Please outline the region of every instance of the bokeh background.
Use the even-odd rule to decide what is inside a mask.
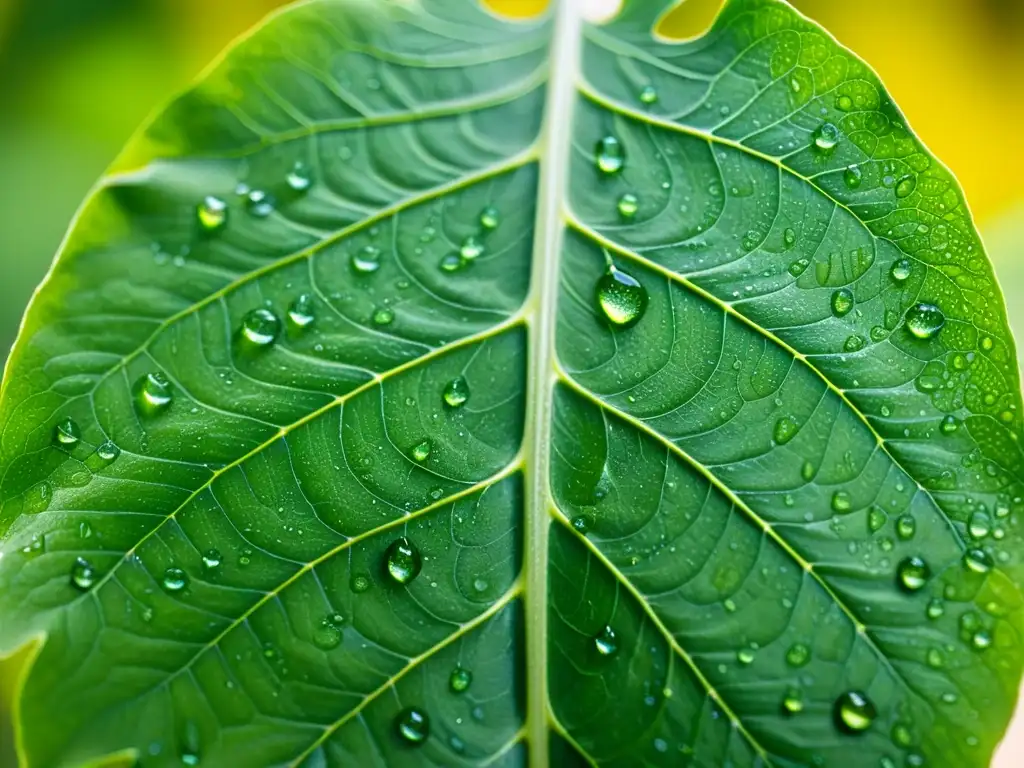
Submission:
[[[34,286],[41,280],[80,201],[145,116],[190,81],[229,41],[288,0],[0,0],[0,359],[5,359]],[[913,127],[961,180],[1003,285],[1018,339],[1024,339],[1024,303],[1016,297],[1024,288],[1024,68],[1024,0],[792,0],[796,6],[829,28],[840,40],[863,56],[882,76]],[[714,14],[720,0],[689,0],[669,22],[673,33],[697,34]],[[1019,723],[994,765],[1004,768],[1024,767],[1024,723]],[[0,766],[11,765],[9,732],[4,733],[4,694],[13,681],[0,664]],[[540,9],[545,0],[491,0],[491,4],[519,14]]]

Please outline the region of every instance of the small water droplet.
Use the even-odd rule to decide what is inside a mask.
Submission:
[[[851,311],[854,305],[854,297],[852,291],[846,287],[833,292],[831,299],[831,307],[833,315],[837,317],[843,317]]]
[[[243,338],[249,343],[256,346],[266,346],[272,344],[276,339],[280,331],[280,320],[273,312],[265,308],[257,308],[247,313],[242,320],[241,333]]]
[[[814,135],[814,145],[819,151],[826,152],[833,150],[837,145],[839,141],[840,135],[839,129],[832,123],[826,122],[820,126]]]
[[[426,713],[414,706],[403,710],[396,716],[395,723],[396,730],[400,738],[405,742],[411,745],[421,745],[428,738],[430,729],[429,718]]]
[[[755,654],[753,650],[748,648],[743,648],[736,653],[737,660],[740,664],[745,666],[751,664],[755,659]]]
[[[373,323],[379,326],[385,326],[391,324],[394,320],[394,314],[392,310],[385,307],[375,309],[372,318]]]
[[[376,272],[380,267],[381,250],[373,245],[368,245],[353,253],[350,259],[350,264],[353,270],[359,274],[371,274]]]
[[[141,411],[150,414],[154,414],[166,408],[172,402],[172,392],[170,383],[162,373],[154,372],[145,375],[136,382],[135,389],[136,403]]]
[[[353,592],[360,594],[368,591],[372,584],[371,579],[366,574],[356,574],[351,578],[350,585]]]
[[[847,167],[844,172],[844,181],[847,187],[852,190],[857,188],[862,184],[863,173],[859,166],[854,164]]]
[[[460,408],[468,401],[470,394],[468,383],[462,375],[451,380],[445,387],[443,394],[443,399],[446,405],[452,408]]]
[[[901,258],[894,262],[890,270],[890,275],[893,281],[900,283],[904,282],[911,276],[912,270],[912,264],[910,260],[906,258]]]
[[[868,528],[871,533],[875,533],[884,526],[888,519],[887,514],[879,506],[873,505],[870,509],[868,515]]]
[[[796,233],[794,229],[790,228],[785,228],[783,235],[784,242],[787,247],[790,247],[794,245],[796,241]]]
[[[897,570],[898,582],[903,589],[912,592],[923,588],[927,583],[931,575],[930,568],[922,558],[915,556],[910,556],[900,562]]]
[[[342,641],[343,633],[341,626],[343,619],[339,614],[331,614],[322,620],[320,624],[315,629],[312,636],[313,644],[319,649],[323,651],[329,651],[338,647]]]
[[[311,294],[303,293],[298,296],[291,304],[288,311],[288,320],[298,328],[305,328],[314,322],[315,318],[315,307],[314,300]]]
[[[227,205],[225,201],[215,196],[206,196],[196,209],[197,218],[201,227],[208,232],[213,232],[219,230],[227,223],[228,213]]]
[[[414,460],[418,462],[423,462],[429,457],[432,449],[432,444],[429,439],[425,439],[412,447],[411,455]]]
[[[840,95],[837,99],[836,105],[839,110],[844,111],[850,111],[853,106],[853,101],[851,97],[847,95]]]
[[[987,513],[980,510],[975,510],[971,515],[968,522],[968,532],[971,537],[975,539],[984,539],[991,533],[991,521]]]
[[[658,93],[653,85],[648,84],[642,88],[639,94],[639,98],[640,102],[646,105],[650,105],[656,103],[658,100]]]
[[[617,208],[619,213],[623,218],[630,219],[636,215],[639,205],[639,201],[636,195],[632,193],[624,193],[619,199],[617,203]]]
[[[185,589],[188,584],[188,577],[183,569],[176,567],[170,567],[166,569],[161,582],[162,587],[167,591],[173,593],[179,592]]]
[[[789,715],[797,714],[803,710],[804,704],[802,692],[794,687],[787,690],[782,702],[782,708],[785,713]]]
[[[896,531],[899,538],[903,540],[907,540],[912,539],[916,531],[916,520],[910,513],[906,513],[899,516],[897,520]]]
[[[897,180],[895,187],[895,194],[897,198],[905,198],[912,194],[916,187],[917,181],[916,177],[912,175],[906,175]]]
[[[608,135],[604,137],[597,142],[595,149],[595,162],[598,169],[605,174],[613,174],[621,171],[624,165],[625,154],[622,145],[616,137]]]
[[[841,730],[852,734],[861,733],[871,726],[877,715],[876,708],[864,693],[857,691],[846,691],[835,700],[834,715],[836,724]]]
[[[216,549],[210,548],[202,556],[202,560],[204,567],[210,570],[214,570],[220,566],[222,562],[222,557],[220,552]]]
[[[849,493],[845,491],[840,490],[834,492],[831,501],[832,510],[838,513],[848,513],[852,508],[852,500]]]
[[[905,323],[908,329],[914,336],[920,339],[929,339],[935,336],[943,326],[945,322],[945,316],[937,306],[925,303],[918,303],[907,311]]]
[[[926,659],[929,666],[936,669],[944,667],[945,661],[944,656],[940,650],[936,648],[931,648],[927,653]]]
[[[648,300],[647,291],[634,277],[612,266],[598,281],[596,288],[596,298],[600,309],[609,322],[621,328],[627,328],[637,323],[644,314]]]
[[[413,581],[420,573],[422,566],[422,560],[418,549],[407,539],[403,537],[396,540],[390,544],[385,553],[385,563],[387,573],[394,582],[401,585],[406,585]]]
[[[67,447],[71,447],[78,443],[81,437],[81,432],[76,422],[70,418],[64,418],[57,423],[54,430],[54,439],[57,444]]]
[[[611,627],[606,625],[594,639],[594,645],[600,655],[605,656],[610,656],[615,654],[618,650],[618,643],[616,635],[614,631]]]
[[[802,643],[794,643],[788,650],[786,654],[786,661],[790,666],[797,667],[801,667],[807,664],[810,659],[810,650],[808,646]]]
[[[438,265],[441,270],[445,272],[454,272],[459,270],[466,264],[458,253],[448,253],[442,257]]]
[[[929,619],[934,620],[940,618],[944,615],[945,609],[943,601],[939,598],[932,598],[929,602],[926,609],[926,615]]]
[[[959,423],[956,417],[952,415],[948,415],[943,418],[940,427],[941,432],[946,435],[950,435],[956,432],[959,427]]]
[[[493,230],[497,228],[500,222],[500,214],[497,208],[493,206],[488,206],[483,209],[479,216],[479,222],[481,227],[486,230]]]
[[[105,461],[109,462],[113,461],[119,457],[121,450],[113,441],[109,439],[100,444],[96,450],[96,453],[99,458]]]
[[[776,422],[773,432],[773,437],[776,443],[780,445],[786,444],[796,435],[799,430],[799,425],[793,417],[789,416],[784,416]]]
[[[273,197],[263,190],[254,189],[247,195],[246,205],[246,209],[249,214],[257,218],[265,218],[274,212],[275,201]]]
[[[461,666],[456,666],[452,671],[449,678],[449,688],[454,693],[462,693],[468,690],[472,682],[473,675],[471,671]]]
[[[894,744],[902,748],[906,748],[912,745],[913,741],[913,737],[910,727],[907,723],[898,722],[893,725],[891,732],[892,740]]]
[[[82,591],[87,591],[93,587],[97,580],[97,574],[90,562],[83,558],[79,557],[73,563],[70,576],[71,582],[75,587]]]
[[[469,236],[462,243],[459,250],[459,255],[463,261],[468,262],[475,260],[483,254],[485,250],[484,244],[477,238],[473,236]]]
[[[308,169],[302,161],[297,161],[290,172],[286,175],[286,183],[293,191],[300,192],[304,192],[309,190],[312,184],[312,179]]]
[[[973,548],[966,551],[963,558],[964,565],[970,570],[977,573],[986,573],[991,570],[993,563],[991,557],[983,550],[979,548]]]

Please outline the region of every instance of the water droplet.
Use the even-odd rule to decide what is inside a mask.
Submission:
[[[636,195],[631,193],[624,193],[619,199],[617,205],[618,212],[623,218],[630,219],[634,217],[638,210],[639,201]]]
[[[913,736],[909,725],[902,722],[898,722],[893,725],[891,733],[892,739],[895,745],[904,748],[911,746],[913,742]]]
[[[791,715],[797,714],[803,710],[804,704],[802,692],[798,689],[794,688],[789,688],[782,701],[782,708],[785,713]]]
[[[968,524],[968,532],[971,537],[975,539],[982,539],[988,536],[991,531],[991,521],[987,513],[980,510],[976,510],[971,514]]]
[[[459,376],[449,382],[446,386],[443,393],[443,399],[446,405],[452,408],[460,408],[468,401],[470,394],[468,383],[463,376]]]
[[[293,191],[300,192],[308,191],[312,184],[312,178],[305,164],[298,160],[286,177],[286,183]]]
[[[493,206],[488,206],[483,209],[479,216],[479,222],[481,227],[486,230],[493,230],[497,228],[500,222],[500,214],[497,208]]]
[[[266,346],[272,344],[276,339],[280,331],[280,320],[273,312],[265,308],[257,308],[247,313],[242,320],[241,332],[244,339],[255,346]]]
[[[171,403],[172,397],[171,384],[161,372],[153,372],[142,377],[136,382],[135,389],[136,402],[140,410],[146,413],[154,414],[164,409]]]
[[[782,445],[790,441],[796,435],[799,430],[799,425],[793,417],[786,416],[779,419],[776,423],[773,432],[773,438],[777,444]]]
[[[851,97],[847,95],[840,95],[837,100],[836,104],[838,109],[842,111],[850,111],[853,106],[853,101]]]
[[[574,517],[571,522],[574,529],[581,534],[585,535],[588,531],[590,527],[590,520],[588,516],[581,514]]]
[[[642,88],[639,94],[639,98],[640,102],[646,105],[650,105],[656,103],[658,100],[658,93],[653,85],[648,84]]]
[[[940,427],[940,429],[943,434],[948,435],[955,433],[959,427],[959,423],[956,417],[952,415],[948,415],[943,418]]]
[[[877,532],[884,526],[888,519],[887,515],[878,505],[873,505],[870,509],[868,515],[868,528],[871,533]]]
[[[448,253],[439,261],[439,267],[442,271],[449,272],[455,272],[462,268],[465,264],[461,257],[458,253]]]
[[[909,259],[901,258],[894,262],[890,270],[890,275],[893,280],[898,283],[904,282],[911,276],[912,270],[912,264]]]
[[[897,198],[904,198],[912,194],[916,187],[917,180],[915,176],[911,175],[906,175],[897,180],[895,188],[895,194]]]
[[[992,636],[988,630],[984,629],[980,629],[971,637],[971,644],[974,649],[979,650],[985,650],[992,646]]]
[[[254,189],[248,194],[246,204],[246,209],[249,214],[257,218],[265,218],[271,214],[274,210],[275,202],[274,198],[263,190]]]
[[[790,247],[795,244],[796,240],[796,232],[791,228],[785,228],[783,235],[784,242],[787,247]]]
[[[212,570],[216,569],[221,565],[222,559],[221,553],[216,549],[210,548],[202,556],[202,561],[205,568]]]
[[[906,513],[897,518],[896,531],[900,539],[904,540],[908,540],[912,538],[916,531],[916,520],[911,514]]]
[[[804,258],[800,258],[789,265],[788,272],[794,277],[798,277],[806,270],[810,263],[808,259]]]
[[[407,538],[399,538],[390,544],[385,553],[386,571],[393,581],[401,585],[407,585],[417,577],[421,570],[422,560],[418,550]]]
[[[619,172],[623,168],[625,156],[623,147],[617,138],[609,135],[599,140],[595,148],[595,161],[598,169],[605,174],[613,174]]]
[[[964,565],[970,570],[977,573],[987,573],[992,567],[993,563],[991,557],[983,550],[979,548],[973,548],[966,551],[963,558]]]
[[[73,446],[78,443],[81,437],[80,429],[75,421],[69,418],[64,418],[57,423],[54,430],[54,439],[57,444],[69,447]]]
[[[852,501],[848,492],[840,490],[835,492],[832,497],[831,504],[833,511],[840,513],[848,513],[852,508]]]
[[[385,326],[391,324],[394,320],[394,314],[392,310],[385,307],[375,309],[372,318],[373,323],[380,326]]]
[[[298,296],[291,304],[288,311],[288,320],[298,328],[304,328],[312,324],[315,319],[315,309],[314,300],[311,294],[303,293]]]
[[[417,444],[412,448],[411,455],[414,460],[418,462],[423,462],[429,457],[432,449],[432,444],[430,440],[426,439]]]
[[[96,453],[99,458],[107,462],[114,461],[121,454],[121,449],[112,441],[108,439],[98,446]]]
[[[426,713],[414,706],[401,711],[395,718],[395,727],[400,738],[407,743],[413,745],[420,745],[428,738],[430,729],[429,724],[429,719]]]
[[[854,164],[847,167],[844,172],[844,182],[849,189],[856,189],[862,184],[863,173],[859,166]]]
[[[934,620],[940,618],[944,615],[945,609],[943,601],[939,598],[932,598],[929,602],[926,609],[926,615],[929,619]]]
[[[605,317],[614,325],[626,329],[638,322],[643,315],[648,301],[647,291],[635,278],[613,267],[599,279],[596,288],[596,295],[598,304]]]
[[[449,688],[454,693],[463,693],[470,687],[473,677],[471,671],[461,666],[456,666],[452,671],[449,678]]]
[[[380,267],[381,250],[374,246],[368,245],[351,254],[350,263],[353,270],[360,274],[371,274],[376,272]]]
[[[802,643],[794,643],[788,650],[786,654],[786,661],[790,666],[797,667],[801,667],[807,664],[810,659],[810,650],[808,646]]]
[[[362,574],[356,574],[351,578],[350,585],[353,592],[360,594],[368,591],[372,584],[372,583],[368,575]]]
[[[618,651],[618,647],[616,635],[614,631],[611,627],[606,625],[594,639],[594,645],[600,655],[607,656],[613,655]]]
[[[176,567],[168,567],[165,572],[161,582],[162,587],[167,591],[173,593],[179,592],[185,589],[188,584],[188,577],[183,569]]]
[[[936,648],[931,648],[927,653],[926,659],[929,666],[936,669],[944,667],[945,660],[941,651]]]
[[[755,654],[753,650],[748,648],[743,648],[736,653],[737,660],[740,664],[745,666],[751,664],[755,659]]]
[[[469,236],[463,242],[459,250],[459,254],[462,260],[467,262],[472,261],[481,256],[485,250],[483,243],[475,237]]]
[[[313,633],[312,639],[315,646],[322,651],[329,651],[338,647],[342,640],[343,634],[341,626],[343,620],[340,614],[332,614],[322,620],[319,626],[317,626]]]
[[[228,213],[227,205],[225,201],[215,196],[206,196],[196,209],[197,217],[200,225],[205,231],[212,232],[220,229],[227,223]]]
[[[72,585],[82,591],[87,591],[93,587],[97,580],[97,575],[94,568],[86,559],[79,557],[75,561],[72,566],[70,577]]]
[[[915,556],[904,558],[899,564],[897,570],[898,582],[902,588],[911,592],[916,591],[924,587],[931,575],[930,568],[922,558]]]
[[[945,321],[944,315],[939,308],[931,304],[919,303],[907,311],[905,323],[908,329],[914,336],[920,339],[929,339],[935,336],[943,326]]]
[[[854,305],[854,297],[852,291],[846,287],[833,292],[831,299],[831,306],[833,315],[840,317],[844,316],[850,312]]]
[[[876,708],[863,692],[855,691],[848,691],[837,697],[834,708],[834,714],[836,725],[842,730],[850,734],[860,733],[866,730],[871,726],[877,715]]]
[[[820,126],[814,135],[814,145],[819,151],[826,152],[833,150],[839,142],[840,134],[839,130],[834,124],[826,122]]]

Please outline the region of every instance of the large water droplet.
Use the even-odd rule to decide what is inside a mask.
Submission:
[[[618,643],[616,634],[612,628],[606,625],[594,639],[594,645],[600,655],[607,656],[614,655],[618,650]]]
[[[368,245],[356,251],[351,257],[350,262],[351,266],[354,271],[360,274],[371,274],[377,271],[380,267],[381,250],[374,246]]]
[[[598,169],[604,174],[613,174],[621,171],[624,165],[625,155],[623,147],[617,138],[609,135],[604,137],[597,142],[595,149],[595,162]]]
[[[463,261],[468,262],[475,260],[483,254],[485,250],[483,242],[474,236],[469,236],[462,243],[459,250],[459,255]]]
[[[906,316],[906,325],[909,331],[916,337],[920,339],[929,339],[935,336],[943,326],[945,321],[944,315],[939,308],[931,304],[919,303],[908,310]]]
[[[425,439],[418,443],[412,448],[411,455],[414,460],[418,462],[423,462],[429,457],[432,449],[432,444],[429,439]]]
[[[396,731],[403,741],[411,745],[420,745],[428,738],[430,729],[429,718],[426,713],[414,706],[401,711],[396,717],[395,722]]]
[[[852,291],[846,287],[833,292],[831,299],[831,307],[833,315],[837,317],[843,317],[851,311],[854,305],[854,297]]]
[[[75,560],[72,566],[70,575],[71,583],[77,588],[82,591],[87,591],[93,587],[97,580],[97,575],[95,570],[91,564],[85,559],[80,557]]]
[[[468,401],[470,394],[468,383],[463,376],[459,376],[449,382],[446,386],[443,393],[443,399],[446,405],[452,408],[460,408]]]
[[[54,430],[54,439],[57,444],[67,447],[71,447],[78,443],[81,437],[81,432],[76,422],[70,418],[64,418],[57,423]]]
[[[627,328],[638,322],[643,315],[648,301],[647,291],[634,277],[613,267],[598,280],[596,289],[597,302],[602,312],[609,322],[618,327]]]
[[[863,174],[858,165],[849,165],[844,172],[844,181],[847,187],[852,190],[858,188],[862,182]]]
[[[154,414],[166,408],[172,402],[172,392],[170,383],[162,373],[154,372],[145,375],[136,382],[135,389],[136,402],[140,410],[149,414]]]
[[[196,211],[198,220],[200,225],[205,231],[212,232],[220,229],[226,224],[228,216],[228,211],[226,202],[218,197],[212,196],[207,196],[203,200],[197,207]]]
[[[849,493],[842,490],[834,492],[832,497],[831,504],[833,511],[840,513],[848,513],[852,508],[852,500]]]
[[[291,304],[288,311],[288,320],[298,328],[305,328],[314,322],[315,318],[315,307],[314,300],[311,294],[303,293],[298,296]]]
[[[819,151],[826,152],[833,150],[839,142],[840,134],[839,129],[832,123],[826,122],[820,126],[814,135],[814,145]]]
[[[385,553],[385,563],[387,573],[393,581],[401,585],[407,585],[417,577],[422,567],[422,560],[418,549],[407,539],[403,537],[396,540],[390,544]]]
[[[618,199],[617,207],[619,214],[626,219],[632,219],[637,213],[639,205],[639,201],[636,195],[632,193],[625,193]]]
[[[901,258],[894,262],[890,270],[890,275],[893,280],[898,283],[904,282],[911,276],[912,270],[912,264],[909,259]]]
[[[243,317],[241,330],[242,336],[248,343],[257,346],[266,346],[271,344],[276,340],[281,328],[280,320],[273,312],[265,308],[257,308],[249,312]]]
[[[183,569],[176,567],[170,567],[166,569],[161,582],[162,587],[167,591],[173,593],[179,592],[185,589],[188,584],[188,577]]]
[[[975,539],[984,539],[991,533],[991,521],[987,513],[980,510],[975,510],[971,515],[968,522],[968,532],[971,537]]]
[[[834,713],[836,725],[842,730],[850,734],[862,733],[871,726],[877,715],[876,708],[864,693],[857,691],[846,691],[835,700]]]
[[[452,671],[449,678],[449,688],[454,693],[464,693],[471,685],[473,676],[471,671],[461,666],[457,666]]]
[[[963,558],[964,565],[970,570],[977,573],[987,573],[992,567],[993,563],[991,557],[983,549],[977,548],[973,548],[966,551]]]
[[[904,589],[911,592],[919,590],[926,585],[931,575],[930,568],[922,558],[915,556],[911,556],[904,559],[899,563],[897,571],[898,583]]]

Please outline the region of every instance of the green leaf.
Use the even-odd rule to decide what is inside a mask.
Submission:
[[[16,701],[19,755],[27,766],[79,765],[133,752],[143,766],[694,765],[986,765],[1014,707],[1021,672],[1023,468],[1019,374],[1001,296],[956,180],[921,144],[869,68],[782,0],[730,0],[705,36],[679,43],[652,33],[670,3],[630,0],[610,23],[584,23],[577,2],[561,2],[549,17],[511,23],[466,0],[307,0],[267,21],[143,129],[86,202],[27,315],[6,373],[0,404],[0,654],[46,633]]]

